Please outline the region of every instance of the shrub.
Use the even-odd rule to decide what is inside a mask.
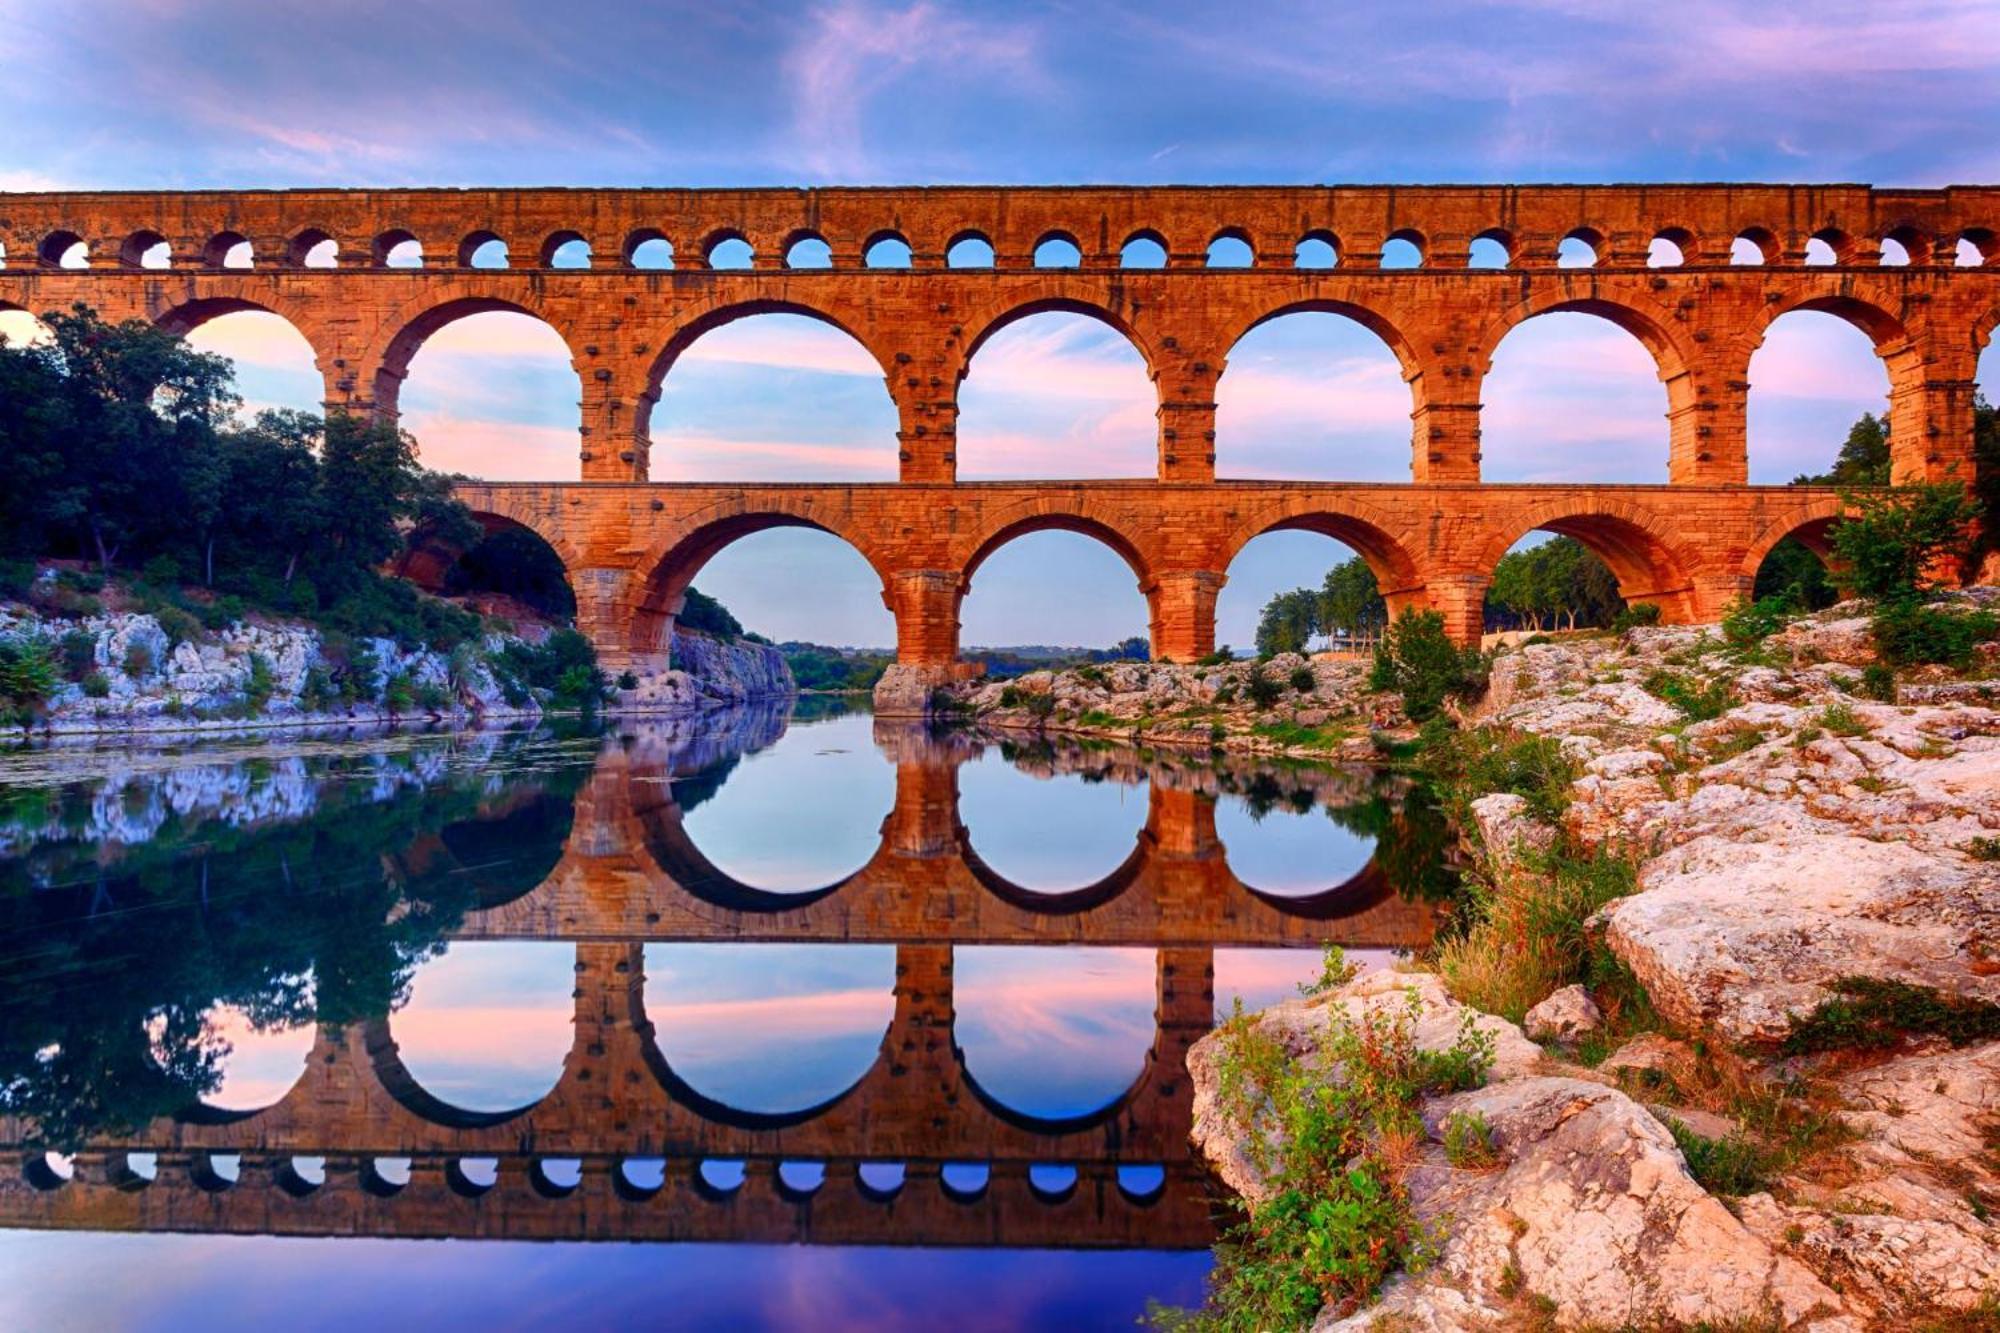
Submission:
[[[1883,702],[1893,702],[1895,697],[1896,679],[1893,669],[1885,663],[1870,663],[1851,687],[1851,692],[1865,698]]]
[[[194,602],[192,613],[204,629],[214,633],[227,629],[241,621],[245,613],[245,604],[240,597],[230,595],[220,597],[208,602]]]
[[[416,701],[414,685],[407,672],[398,672],[387,681],[382,692],[382,702],[391,714],[399,714],[410,710]]]
[[[1939,1035],[1955,1048],[2000,1037],[2000,1005],[1947,994],[1928,987],[1898,981],[1849,976],[1832,983],[1833,994],[1805,1017],[1791,1016],[1791,1027],[1780,1048],[1786,1056],[1833,1050],[1893,1049],[1908,1035]]]
[[[109,678],[101,671],[93,670],[85,675],[81,683],[83,693],[90,698],[100,699],[108,697],[111,692],[111,684]]]
[[[1712,1193],[1734,1197],[1756,1192],[1766,1186],[1772,1165],[1771,1154],[1761,1145],[1739,1133],[1732,1133],[1721,1139],[1708,1138],[1694,1131],[1670,1114],[1664,1120],[1696,1181]]]
[[[448,710],[451,705],[452,697],[447,689],[441,685],[431,682],[426,682],[417,686],[414,693],[414,699],[417,707],[427,712],[436,713]]]
[[[1818,725],[1826,731],[1840,737],[1856,737],[1868,734],[1869,728],[1846,703],[1833,703],[1822,710],[1817,719]]]
[[[1310,694],[1316,689],[1317,683],[1314,673],[1310,667],[1302,665],[1290,672],[1289,682],[1294,691],[1301,694]]]
[[[254,652],[250,655],[248,676],[244,689],[245,701],[253,711],[261,711],[276,690],[276,680],[269,661],[263,654]]]
[[[310,712],[326,711],[338,698],[338,692],[324,667],[315,664],[307,670],[301,686],[299,699],[301,707]]]
[[[1078,679],[1101,688],[1109,684],[1106,675],[1102,668],[1092,663],[1076,667],[1074,673]]]
[[[999,697],[999,703],[1002,708],[1012,709],[1021,707],[1024,699],[1024,692],[1016,685],[1010,684],[1003,687]]]
[[[1310,997],[1330,992],[1354,979],[1360,972],[1360,965],[1347,959],[1344,949],[1340,945],[1329,942],[1323,946],[1322,969],[1320,975],[1311,981],[1298,983],[1298,989],[1301,995]]]
[[[135,680],[141,680],[154,669],[155,665],[151,649],[145,642],[135,640],[129,643],[122,663],[122,669],[128,678]]]
[[[1973,859],[1979,861],[2000,861],[2000,837],[1988,836],[1975,837],[1960,846],[1960,850]]]
[[[1656,603],[1641,602],[1628,605],[1614,617],[1611,627],[1614,632],[1621,633],[1636,627],[1648,627],[1656,625],[1660,622],[1662,614],[1661,608]]]
[[[34,638],[14,639],[0,639],[0,715],[11,721],[25,721],[39,713],[61,680],[55,656],[46,643]]]
[[[1232,705],[1236,702],[1238,694],[1235,684],[1231,682],[1226,682],[1217,689],[1213,699],[1214,704],[1219,707],[1226,707]]]
[[[1277,681],[1266,674],[1261,664],[1253,664],[1244,680],[1244,691],[1252,705],[1259,710],[1267,709],[1276,703],[1282,695],[1282,686]]]
[[[2000,616],[1982,609],[1955,611],[1907,597],[1884,601],[1873,618],[1872,628],[1877,647],[1892,665],[1939,664],[1961,669],[1971,663],[1977,645],[2000,635]]]
[[[1927,573],[1940,564],[1962,562],[1970,551],[1977,504],[1961,482],[1948,481],[1899,488],[1888,492],[1841,492],[1847,514],[1830,530],[1829,539],[1852,587],[1862,595],[1887,600],[1903,599],[1919,589]]]
[[[35,560],[29,559],[0,559],[0,596],[23,601],[29,597],[37,580],[38,570]]]
[[[1800,617],[1804,612],[1793,591],[1788,589],[1784,592],[1753,601],[1742,601],[1733,606],[1722,621],[1723,633],[1728,642],[1737,647],[1749,647],[1759,643]]]
[[[1641,684],[1647,691],[1677,709],[1690,721],[1704,721],[1719,717],[1735,705],[1736,698],[1729,682],[1720,678],[1699,685],[1689,676],[1667,669],[1658,669],[1649,674]]]
[[[1450,641],[1440,612],[1406,609],[1391,623],[1377,651],[1369,682],[1372,689],[1399,691],[1407,716],[1420,723],[1440,714],[1446,698],[1471,696],[1483,689],[1491,662],[1474,648],[1461,649]]]
[[[1226,665],[1234,661],[1234,657],[1230,646],[1225,644],[1220,646],[1213,652],[1199,659],[1195,664],[1200,667],[1214,667]]]
[[[1439,788],[1466,801],[1492,792],[1511,793],[1527,799],[1529,812],[1542,821],[1555,822],[1569,806],[1575,769],[1556,738],[1525,732],[1515,733],[1483,728],[1460,733],[1439,727],[1426,730],[1421,762]]]
[[[177,606],[168,605],[157,608],[153,613],[162,630],[167,636],[170,647],[186,642],[198,642],[202,636],[203,628],[200,622],[189,612]]]
[[[1268,1199],[1227,1231],[1218,1246],[1202,1309],[1193,1312],[1154,1310],[1149,1317],[1156,1326],[1200,1330],[1253,1330],[1307,1327],[1325,1305],[1341,1316],[1363,1305],[1397,1267],[1421,1268],[1435,1246],[1434,1233],[1417,1219],[1401,1176],[1400,1156],[1424,1134],[1416,1103],[1427,1094],[1475,1087],[1484,1081],[1492,1060],[1492,1042],[1468,1023],[1448,1050],[1426,1051],[1414,1040],[1415,996],[1404,1011],[1379,1010],[1357,1019],[1336,1011],[1319,1047],[1324,1064],[1341,1068],[1346,1076],[1329,1080],[1320,1064],[1300,1062],[1238,1011],[1219,1034],[1218,1095],[1221,1112],[1243,1127],[1252,1162],[1270,1185]]]
[[[620,690],[627,691],[636,690],[641,682],[635,672],[628,669],[621,672],[617,678],[617,685]]]
[[[1484,1113],[1455,1111],[1449,1114],[1443,1124],[1443,1143],[1447,1159],[1453,1166],[1463,1169],[1486,1169],[1498,1164],[1499,1155],[1494,1145],[1492,1128]]]
[[[96,669],[96,636],[89,631],[78,629],[65,632],[58,643],[65,678],[73,682],[79,682]]]

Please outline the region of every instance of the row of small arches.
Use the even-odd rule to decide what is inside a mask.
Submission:
[[[644,1202],[666,1191],[666,1158],[635,1156],[618,1158],[610,1174],[614,1192],[628,1201]],[[691,1182],[695,1195],[718,1203],[740,1195],[749,1176],[744,1159],[706,1158],[692,1162]],[[545,1199],[566,1199],[581,1187],[584,1163],[577,1157],[532,1157],[525,1178],[531,1190]],[[852,1183],[862,1198],[885,1203],[902,1195],[909,1179],[905,1162],[866,1159],[853,1164]],[[471,1156],[446,1159],[442,1178],[453,1193],[470,1200],[485,1196],[499,1184],[499,1159]],[[786,1201],[805,1202],[827,1186],[827,1162],[811,1159],[779,1160],[771,1176],[774,1191]],[[327,1185],[325,1157],[293,1154],[272,1163],[271,1183],[295,1198],[311,1197]],[[948,1200],[975,1203],[989,1193],[993,1173],[986,1162],[943,1162],[936,1173],[939,1189]],[[362,1158],[356,1176],[362,1189],[376,1197],[393,1198],[408,1188],[413,1174],[410,1157]],[[1055,1205],[1075,1196],[1081,1179],[1077,1166],[1065,1163],[1032,1163],[1025,1176],[1030,1197]],[[206,1193],[224,1193],[241,1185],[243,1166],[240,1153],[201,1153],[190,1162],[190,1180]],[[1146,1206],[1164,1193],[1166,1169],[1159,1164],[1119,1164],[1114,1171],[1115,1188],[1129,1202]],[[33,1189],[52,1193],[71,1183],[76,1175],[73,1157],[46,1151],[26,1158],[22,1176]],[[127,1152],[113,1156],[106,1176],[123,1190],[144,1190],[159,1181],[159,1163],[155,1152]]]
[[[1807,266],[1858,265],[1904,266],[1948,262],[1966,268],[2000,263],[2000,235],[1988,228],[1967,228],[1954,237],[1934,237],[1911,227],[1898,227],[1878,237],[1856,236],[1832,227],[1808,236],[1798,259]],[[1439,254],[1420,231],[1405,228],[1388,234],[1376,255],[1359,254],[1357,267],[1394,270],[1458,266]],[[291,238],[273,258],[284,268],[333,268],[341,266],[340,243],[327,231],[310,227]],[[372,239],[368,262],[378,268],[419,268],[434,257],[412,231],[391,228]],[[1257,253],[1246,230],[1227,227],[1208,240],[1203,266],[1228,269],[1279,266]],[[1462,262],[1467,269],[1504,269],[1518,266],[1522,249],[1511,232],[1494,227],[1472,238]],[[757,257],[748,237],[727,228],[709,235],[697,250],[700,269],[751,269]],[[1772,230],[1753,226],[1731,237],[1728,253],[1731,264],[1773,266],[1789,263],[1784,241]],[[557,231],[541,241],[533,265],[547,269],[587,269],[596,262],[588,239],[576,231]],[[483,229],[462,237],[448,257],[459,268],[502,269],[514,264],[506,240]],[[226,230],[210,238],[199,250],[200,267],[237,271],[257,267],[260,257],[249,237]],[[625,268],[674,269],[677,250],[662,231],[642,228],[627,235],[620,258]],[[142,229],[125,238],[116,252],[119,267],[164,270],[174,262],[171,243],[158,231]],[[1330,231],[1310,230],[1297,241],[1290,266],[1306,270],[1337,268],[1354,254]],[[1578,227],[1561,238],[1554,258],[1558,267],[1593,267],[1607,258],[1608,237],[1596,228]],[[1686,228],[1668,227],[1652,236],[1645,259],[1650,268],[1681,268],[1699,251],[1698,237]],[[782,267],[793,271],[834,268],[832,245],[817,232],[799,231],[781,245]],[[1118,266],[1133,269],[1168,268],[1173,257],[1164,235],[1146,228],[1128,237],[1118,251]],[[867,238],[860,259],[867,269],[899,270],[912,268],[912,248],[904,235],[888,230]],[[42,238],[36,257],[45,268],[81,269],[92,262],[88,244],[74,232],[59,231]],[[1076,268],[1084,264],[1084,251],[1073,233],[1052,230],[1037,241],[1031,253],[1035,268]],[[950,239],[943,256],[948,269],[994,268],[996,251],[985,234],[968,230]]]

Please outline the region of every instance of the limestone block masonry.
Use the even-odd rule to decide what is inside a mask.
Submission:
[[[42,312],[84,301],[111,318],[142,317],[183,332],[232,311],[267,310],[290,320],[313,346],[329,408],[393,416],[411,356],[440,327],[472,313],[508,309],[546,320],[567,342],[581,385],[577,481],[464,486],[462,495],[490,526],[525,525],[547,539],[567,564],[584,627],[611,665],[664,656],[684,590],[706,559],[740,536],[769,526],[816,526],[849,540],[879,573],[909,684],[954,674],[960,603],[985,556],[1024,531],[1065,527],[1102,538],[1130,564],[1150,605],[1154,654],[1185,662],[1213,650],[1215,601],[1236,550],[1263,531],[1308,528],[1349,543],[1374,569],[1392,605],[1434,607],[1460,637],[1474,635],[1493,563],[1522,534],[1540,527],[1574,536],[1607,559],[1627,600],[1659,602],[1669,622],[1712,617],[1748,587],[1765,552],[1788,534],[1819,547],[1840,500],[1824,489],[1749,486],[1745,434],[1749,362],[1773,320],[1796,309],[1831,312],[1864,331],[1886,365],[1895,479],[1970,479],[1976,361],[2000,320],[2000,186],[1897,191],[1858,185],[623,190],[565,189],[0,194],[0,307]],[[651,484],[650,411],[680,351],[721,323],[769,311],[803,314],[845,329],[875,355],[898,413],[899,482],[875,484]],[[1157,475],[1129,481],[957,482],[957,388],[981,343],[1012,321],[1051,309],[1092,315],[1124,333],[1144,357],[1159,392]],[[1336,311],[1373,329],[1397,355],[1412,396],[1411,482],[1369,485],[1217,480],[1214,387],[1238,338],[1263,321],[1298,310]],[[1669,477],[1665,485],[1493,485],[1480,482],[1480,389],[1496,346],[1521,321],[1556,310],[1594,313],[1632,332],[1654,356],[1668,399]],[[1163,244],[1165,269],[1121,269],[1120,249],[1138,236]],[[787,270],[784,255],[803,238],[827,242],[832,268]],[[1250,267],[1206,268],[1208,245],[1225,236],[1250,244]],[[867,268],[863,256],[883,238],[909,244],[908,267]],[[1077,246],[1078,267],[1036,268],[1035,251],[1050,238]],[[950,267],[946,254],[967,238],[991,245],[989,267]],[[1301,242],[1326,240],[1339,256],[1330,270],[1296,267]],[[1380,252],[1392,238],[1417,246],[1419,267],[1383,270]],[[749,269],[711,268],[716,247],[736,239],[752,247]],[[1557,268],[1556,251],[1569,238],[1590,246],[1594,267]],[[1467,267],[1476,239],[1499,242],[1505,268]],[[672,269],[635,267],[641,245],[670,245]],[[473,252],[502,243],[510,268],[472,268]],[[389,267],[390,252],[415,241],[425,267]],[[1649,268],[1653,241],[1672,242],[1681,263]],[[589,267],[554,267],[581,242]],[[1908,264],[1881,264],[1883,242],[1898,245]],[[1740,240],[1763,262],[1730,262]],[[1834,262],[1806,263],[1812,241]]]

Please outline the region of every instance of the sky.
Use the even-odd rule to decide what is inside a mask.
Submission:
[[[950,5],[876,0],[742,5],[489,3],[107,0],[86,21],[63,5],[0,0],[0,189],[296,186],[1768,181],[1855,181],[1915,187],[2000,181],[2000,6],[1989,0],[1741,4],[1523,0],[1391,5],[1282,3],[1214,10],[1187,3]],[[895,421],[878,365],[838,331],[796,317],[763,316],[706,335],[673,368],[654,416],[654,477],[669,480],[891,480]],[[1255,330],[1233,352],[1218,385],[1220,475],[1399,481],[1409,474],[1409,397],[1386,346],[1337,315],[1298,315]],[[1112,331],[1079,316],[1047,315],[1013,325],[981,350],[961,391],[960,468],[964,477],[1147,476],[1154,466],[1154,396],[1137,353]],[[1503,342],[1484,390],[1485,475],[1496,480],[1664,480],[1665,391],[1636,341],[1589,315],[1532,319]],[[505,479],[574,476],[578,384],[558,337],[526,316],[484,315],[445,328],[419,351],[403,390],[404,418],[431,466]],[[1887,381],[1865,338],[1833,317],[1802,312],[1780,319],[1751,367],[1751,479],[1782,482],[1826,464],[1856,416],[1883,408]],[[1107,643],[1145,629],[1145,607],[1130,569],[1090,538],[1042,532],[1011,543],[983,567],[963,609],[966,643]],[[766,635],[867,646],[893,641],[876,578],[837,538],[792,529],[749,537],[719,554],[697,581]],[[237,358],[246,404],[314,407],[322,392],[302,340],[276,318],[240,314],[207,326],[195,340]],[[1264,599],[1319,577],[1348,552],[1323,536],[1273,533],[1244,548],[1221,595],[1219,639],[1247,645]],[[2000,357],[1988,349],[1981,381],[2000,386]]]

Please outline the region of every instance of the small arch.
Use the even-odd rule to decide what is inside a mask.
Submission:
[[[875,233],[863,245],[863,261],[865,268],[885,270],[908,270],[912,264],[912,251],[908,240],[896,230],[886,230]]]
[[[37,258],[42,267],[56,269],[83,269],[88,267],[89,261],[88,245],[75,233],[70,231],[55,231],[43,237],[37,246]]]
[[[378,234],[371,246],[373,263],[377,268],[409,269],[422,268],[425,262],[421,243],[413,233],[404,229],[392,229]]]
[[[711,270],[745,270],[753,267],[755,258],[754,247],[744,234],[734,229],[725,229],[711,234],[702,246],[704,265]]]
[[[1030,1191],[1039,1200],[1050,1203],[1066,1201],[1076,1193],[1079,1181],[1079,1171],[1074,1165],[1057,1163],[1034,1163],[1029,1166],[1028,1179]]]
[[[1815,232],[1808,240],[1804,250],[1803,259],[1804,265],[1818,267],[1851,264],[1855,258],[1855,247],[1852,238],[1839,228],[1828,227]]]
[[[1410,475],[1412,387],[1404,382],[1414,356],[1400,332],[1373,311],[1339,302],[1307,302],[1288,305],[1263,315],[1230,348],[1223,372],[1215,382],[1217,470],[1221,476],[1302,480],[1407,481]]]
[[[1566,234],[1558,243],[1556,260],[1558,268],[1587,268],[1596,267],[1600,261],[1604,240],[1603,234],[1594,228],[1580,226]]]
[[[1880,249],[1880,264],[1884,266],[1926,265],[1932,260],[1932,240],[1928,234],[1911,225],[1903,225],[1892,229],[1883,236]]]
[[[1776,234],[1764,227],[1750,227],[1739,232],[1732,242],[1730,253],[1730,264],[1740,266],[1771,266],[1779,264],[1782,258],[1782,250]]]
[[[1254,249],[1247,232],[1240,228],[1230,227],[1218,232],[1211,241],[1208,248],[1205,263],[1208,268],[1245,268],[1254,267],[1256,260]]]
[[[1082,253],[1079,243],[1068,232],[1052,231],[1041,237],[1033,248],[1033,267],[1041,269],[1071,269],[1081,267]]]
[[[1960,232],[1954,251],[1954,262],[1956,266],[1965,267],[1983,266],[2000,262],[2000,232],[1985,227],[1971,227]]]
[[[490,1191],[497,1185],[499,1162],[495,1157],[463,1157],[454,1159],[447,1164],[445,1174],[448,1187],[457,1195],[464,1198],[477,1199]]]
[[[1468,268],[1505,269],[1512,267],[1516,250],[1515,236],[1505,228],[1490,228],[1473,237],[1468,248]]]
[[[1143,1206],[1157,1202],[1165,1193],[1166,1171],[1162,1164],[1121,1164],[1116,1169],[1116,1184],[1121,1195],[1129,1202]]]
[[[1108,780],[1093,773],[1024,774],[996,750],[987,750],[958,768],[958,817],[962,825],[966,864],[995,895],[1025,909],[1062,911],[1066,905],[1093,906],[1125,889],[1141,866],[1148,807],[1145,783]]]
[[[308,227],[295,234],[287,244],[285,261],[290,267],[322,269],[338,267],[338,243],[330,232],[322,228]]]
[[[1318,534],[1348,547],[1368,565],[1393,615],[1401,600],[1421,591],[1423,581],[1418,562],[1407,545],[1390,530],[1391,521],[1386,514],[1369,512],[1352,503],[1342,511],[1329,510],[1310,500],[1295,498],[1281,501],[1248,519],[1229,534],[1218,551],[1226,571],[1252,540],[1269,533],[1292,531]]]
[[[1108,523],[1082,513],[1051,511],[1011,520],[989,534],[961,564],[961,581],[968,586],[979,568],[999,549],[1020,538],[1036,532],[1049,531],[1073,532],[1094,539],[1112,550],[1128,565],[1142,588],[1153,582],[1150,567],[1137,545]]]
[[[791,270],[823,270],[833,268],[832,252],[829,244],[818,232],[802,231],[793,234],[785,243],[783,251],[784,267]]]
[[[126,268],[161,270],[171,266],[171,253],[169,244],[159,232],[141,229],[128,236],[121,246],[119,257],[121,265]]]
[[[983,1197],[989,1188],[991,1177],[990,1167],[986,1163],[970,1162],[946,1162],[940,1169],[939,1178],[942,1191],[953,1203],[968,1204],[976,1202]]]
[[[666,1160],[659,1157],[628,1157],[620,1159],[613,1175],[613,1185],[620,1198],[630,1202],[643,1202],[656,1196],[665,1188]]]
[[[1081,299],[1049,298],[1005,309],[982,324],[967,320],[974,330],[961,362],[956,447],[960,480],[1056,476],[1105,478],[1153,476],[1157,471],[1159,387],[1152,374],[1150,356],[1129,327],[1110,310]]]
[[[947,246],[946,263],[948,268],[959,269],[992,269],[995,265],[995,251],[990,239],[979,231],[964,231],[954,236]]]
[[[588,240],[578,231],[567,229],[554,232],[543,241],[538,257],[540,267],[547,269],[587,269],[591,267],[592,253]]]
[[[623,261],[629,268],[641,270],[671,270],[674,266],[674,247],[663,232],[656,228],[638,228],[628,234],[622,246]]]
[[[1157,230],[1143,229],[1127,237],[1120,250],[1120,267],[1131,269],[1162,269],[1167,267],[1169,254],[1165,238]]]
[[[1648,268],[1679,268],[1686,265],[1688,253],[1694,249],[1695,238],[1688,229],[1676,226],[1661,229],[1653,238],[1649,245],[1647,264]]]
[[[1334,233],[1321,229],[1308,232],[1299,239],[1294,251],[1294,264],[1296,268],[1312,270],[1331,269],[1338,267],[1340,247]]]
[[[231,231],[215,234],[203,248],[203,264],[210,269],[248,270],[254,266],[254,253],[250,241],[239,233]]]
[[[519,1116],[547,1096],[560,1081],[574,1043],[576,951],[568,942],[454,941],[444,953],[421,964],[411,976],[408,1001],[386,1023],[388,1039],[376,1048],[379,1077],[399,1103],[442,1126],[495,1124]],[[484,1042],[467,1040],[474,1029],[490,1034]]]
[[[1135,636],[1143,624],[1150,645],[1157,593],[1145,556],[1132,543],[1106,525],[1082,513],[1033,513],[1004,524],[962,562],[959,590],[960,638],[969,648],[1027,642],[1051,642],[1102,647]]]
[[[1416,229],[1404,228],[1391,233],[1384,241],[1378,266],[1384,270],[1411,270],[1424,268],[1428,257],[1428,239]]]
[[[1747,364],[1746,431],[1749,479],[1756,484],[1783,484],[1806,476],[1821,475],[1833,467],[1842,444],[1864,413],[1886,418],[1892,379],[1880,348],[1902,342],[1900,322],[1878,307],[1852,296],[1809,300],[1779,311],[1758,333],[1758,343]]]
[[[856,1175],[859,1192],[872,1202],[886,1202],[896,1197],[905,1186],[906,1168],[903,1162],[877,1161],[864,1161],[857,1164]]]
[[[457,254],[457,263],[460,268],[496,270],[510,268],[508,248],[504,240],[492,231],[482,229],[469,234],[460,243]]]
[[[1662,323],[1637,307],[1599,299],[1555,302],[1513,323],[1487,354],[1487,371],[1482,383],[1482,477],[1488,480],[1544,483],[1665,482],[1670,452],[1668,418],[1675,392],[1691,392],[1678,372],[1684,361]]]

